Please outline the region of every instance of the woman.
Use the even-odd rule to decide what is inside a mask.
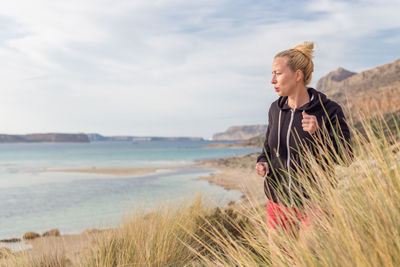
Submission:
[[[274,228],[279,224],[286,228],[286,224],[291,222],[285,214],[288,210],[293,212],[297,218],[307,224],[309,219],[307,215],[299,212],[297,207],[302,206],[301,197],[308,198],[307,193],[299,182],[295,180],[293,171],[296,166],[308,166],[302,162],[299,153],[299,141],[305,145],[311,147],[313,143],[313,137],[319,129],[325,128],[329,137],[333,143],[336,150],[341,146],[338,140],[350,151],[348,144],[350,139],[349,129],[341,107],[333,101],[328,99],[324,94],[312,88],[307,87],[311,80],[314,65],[312,59],[314,43],[305,41],[302,45],[297,45],[292,49],[285,50],[277,54],[273,60],[272,69],[273,76],[271,82],[280,98],[272,103],[269,110],[269,118],[264,149],[257,159],[256,168],[258,175],[265,177],[264,188],[268,199],[267,204],[267,219],[268,225]],[[339,133],[340,138],[334,136]]]

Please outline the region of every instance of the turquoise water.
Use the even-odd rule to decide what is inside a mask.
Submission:
[[[195,178],[209,175],[213,170],[186,167],[199,160],[245,154],[256,151],[254,149],[204,148],[206,141],[164,142],[110,142],[63,144],[0,144],[0,239],[20,237],[26,232],[31,231],[41,233],[52,228],[58,228],[64,234],[81,232],[88,228],[104,228],[118,225],[125,214],[130,213],[136,208],[147,210],[168,203],[191,199],[197,192],[212,198],[220,205],[230,200],[239,200],[241,193],[234,191],[229,191],[204,181],[195,180]],[[81,168],[133,168],[136,167],[160,167],[156,173],[138,176],[130,175],[121,176],[97,174],[45,172],[50,169]],[[171,166],[185,166],[185,168],[163,169]],[[0,246],[6,245],[0,242]]]

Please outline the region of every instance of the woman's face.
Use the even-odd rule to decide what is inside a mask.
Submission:
[[[272,78],[271,82],[279,96],[287,96],[291,95],[294,91],[296,87],[296,73],[291,70],[287,64],[288,58],[286,57],[277,57],[273,60],[272,69]]]

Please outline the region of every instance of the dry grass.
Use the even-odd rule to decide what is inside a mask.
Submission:
[[[326,143],[318,147],[319,157],[312,156],[309,150],[304,156],[311,166],[297,175],[297,179],[304,185],[310,195],[309,199],[303,199],[305,212],[312,218],[312,225],[307,227],[301,224],[291,230],[268,230],[264,221],[260,220],[256,210],[257,202],[244,215],[252,226],[242,231],[239,239],[234,240],[215,233],[214,238],[221,246],[225,246],[223,251],[212,258],[203,256],[202,260],[208,265],[227,266],[257,266],[261,265],[286,266],[400,266],[400,258],[400,181],[399,128],[397,123],[394,131],[390,131],[382,117],[364,121],[362,134],[353,129],[353,147],[355,156],[354,160],[343,150],[336,151]],[[332,169],[335,161],[339,161],[340,165]],[[221,232],[218,227],[214,227],[216,231]]]
[[[235,208],[221,209],[213,209],[207,204],[199,200],[194,203],[163,207],[147,215],[138,211],[124,222],[122,226],[106,234],[100,234],[88,251],[80,253],[80,265],[85,266],[294,266],[400,266],[400,169],[399,140],[400,131],[397,123],[394,131],[390,131],[382,119],[365,120],[362,135],[359,130],[352,129],[353,139],[354,160],[342,151],[336,152],[329,148],[329,144],[321,144],[319,157],[314,157],[308,152],[304,154],[311,167],[298,174],[297,178],[307,190],[311,197],[302,200],[305,204],[303,209],[312,219],[312,225],[307,227],[300,224],[291,230],[270,230],[266,224],[264,207],[252,198]],[[20,257],[12,259],[16,266],[69,266],[69,261],[62,256],[50,256],[45,252],[36,260]],[[335,160],[339,160],[340,166],[333,164]]]

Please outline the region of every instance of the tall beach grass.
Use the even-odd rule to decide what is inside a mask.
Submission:
[[[391,126],[382,116],[363,120],[362,125],[357,128],[351,125],[353,157],[340,148],[335,150],[332,143],[321,142],[318,148],[319,156],[315,157],[305,147],[303,156],[311,168],[300,170],[296,176],[310,196],[302,199],[304,206],[301,210],[311,218],[311,224],[307,226],[299,222],[290,230],[280,229],[271,229],[267,226],[265,206],[249,195],[246,201],[231,208],[213,208],[199,197],[195,202],[161,207],[149,214],[138,211],[126,218],[120,227],[97,235],[92,244],[78,255],[75,261],[68,260],[62,255],[53,255],[48,251],[44,251],[42,255],[36,255],[37,260],[23,256],[8,256],[8,262],[13,266],[54,266],[80,266],[295,266],[400,266],[400,137],[399,117],[395,116],[391,120]]]

